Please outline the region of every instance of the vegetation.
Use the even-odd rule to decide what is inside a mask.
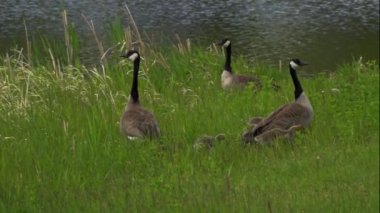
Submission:
[[[315,118],[310,129],[297,135],[291,143],[277,142],[273,146],[241,144],[240,135],[245,129],[248,118],[267,114],[280,105],[293,100],[293,87],[286,67],[281,69],[257,63],[249,65],[243,57],[234,57],[233,67],[240,73],[255,73],[264,80],[264,89],[254,94],[250,88],[240,91],[224,92],[220,86],[220,74],[224,58],[220,50],[212,46],[207,48],[192,46],[187,42],[158,51],[147,43],[141,51],[145,59],[141,67],[140,84],[141,104],[155,112],[163,136],[157,141],[129,141],[119,133],[118,122],[128,98],[132,74],[132,64],[120,60],[117,49],[102,59],[103,66],[91,68],[81,65],[81,59],[76,52],[79,48],[68,45],[56,47],[47,41],[44,45],[31,45],[27,51],[17,50],[0,58],[0,212],[51,212],[55,211],[72,212],[235,212],[262,211],[348,212],[379,212],[379,70],[377,62],[363,62],[359,60],[343,65],[333,73],[321,73],[305,76],[314,70],[312,66],[300,72],[300,79],[315,109]],[[193,142],[203,134],[215,135],[222,132],[227,136],[224,141],[216,143],[212,149],[194,149]],[[272,80],[282,87],[279,91],[272,90],[271,85]],[[74,34],[70,32],[66,44],[76,41]],[[123,30],[118,32],[124,36],[115,35],[116,40],[125,38]],[[120,44],[117,48],[128,46]]]

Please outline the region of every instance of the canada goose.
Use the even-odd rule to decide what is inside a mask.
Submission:
[[[130,96],[126,109],[121,118],[120,123],[120,128],[121,132],[130,138],[139,137],[139,138],[146,137],[152,138],[159,137],[160,131],[156,120],[153,114],[147,110],[142,107],[139,102],[138,83],[138,76],[140,61],[140,56],[138,52],[133,50],[131,50],[120,56],[126,58],[127,58],[134,62],[133,71],[133,78]]]
[[[277,137],[291,138],[294,134],[296,130],[302,129],[306,127],[312,120],[313,116],[313,109],[310,102],[307,97],[303,90],[300,82],[297,76],[296,69],[298,66],[302,66],[307,65],[298,59],[291,59],[289,65],[290,74],[292,78],[295,90],[294,92],[295,96],[295,101],[291,103],[286,104],[280,107],[271,114],[266,118],[257,117],[250,120],[249,123],[252,127],[252,129],[244,134],[242,140],[247,143],[255,141],[258,142],[267,142]]]
[[[221,133],[219,135],[218,133],[215,137],[208,135],[204,135],[198,138],[197,139],[193,145],[194,148],[197,149],[205,148],[210,149],[214,146],[214,142],[219,142],[225,140],[225,134]]]
[[[232,72],[231,61],[231,41],[228,39],[223,39],[222,41],[218,43],[218,44],[223,46],[225,49],[225,53],[226,59],[223,72],[222,71],[221,80],[222,88],[226,90],[226,89],[235,88],[243,88],[251,82],[252,82],[256,90],[257,90],[261,89],[262,85],[261,80],[255,76],[237,75]]]

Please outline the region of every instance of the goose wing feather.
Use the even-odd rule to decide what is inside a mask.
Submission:
[[[134,108],[126,111],[123,117],[122,122],[122,127],[124,131],[127,135],[139,137],[143,137],[147,136],[151,138],[154,137],[158,137],[160,133],[160,131],[156,120],[153,114],[150,112],[142,108]]]
[[[257,77],[253,76],[239,75],[235,75],[233,80],[234,82],[234,84],[242,85],[243,86],[251,82],[256,86],[254,87],[260,88],[262,87],[262,83],[260,79]]]
[[[247,143],[250,142],[254,141],[255,137],[257,136],[259,131],[261,131],[260,127],[261,128],[262,128],[269,124],[277,115],[281,113],[281,111],[289,105],[290,104],[287,104],[283,105],[270,114],[267,118],[256,117],[252,118],[251,119],[249,122],[252,129],[245,132],[242,136],[243,141]]]
[[[289,139],[293,137],[296,130],[302,129],[305,127],[302,125],[295,125],[287,129],[275,128],[265,132],[255,137],[255,140],[259,142],[271,141],[272,140],[277,137],[282,136]]]
[[[310,116],[310,112],[305,107],[300,104],[294,102],[294,103],[284,105],[277,110],[273,113],[266,119],[259,123],[255,129],[254,128],[255,135],[259,135],[270,130],[277,128],[285,130],[287,130],[293,126],[298,125],[303,125],[307,124],[307,121]]]
[[[248,125],[254,127],[260,123],[264,118],[262,117],[252,117],[252,119],[251,117],[247,123]]]

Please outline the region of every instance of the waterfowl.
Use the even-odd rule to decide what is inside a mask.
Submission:
[[[219,142],[225,140],[225,134],[221,133],[219,134],[218,134],[214,137],[215,136],[205,135],[204,135],[198,138],[197,139],[193,145],[194,148],[198,150],[199,149],[204,148],[211,149],[214,145],[215,142]]]
[[[141,106],[139,101],[138,84],[138,76],[140,61],[140,56],[138,52],[134,50],[131,50],[120,56],[126,58],[134,62],[133,69],[133,78],[131,90],[130,97],[125,110],[120,120],[120,129],[122,133],[130,138],[142,138],[146,137],[151,138],[157,138],[160,134],[160,130],[157,122],[153,114],[149,111]]]
[[[261,80],[257,77],[253,76],[241,75],[234,74],[232,70],[231,61],[231,43],[230,39],[224,39],[218,44],[221,45],[225,48],[225,55],[226,59],[225,62],[224,69],[221,75],[221,84],[223,89],[238,88],[243,88],[251,82],[254,86],[256,90],[257,90],[261,89],[262,85]]]
[[[289,64],[289,68],[291,77],[294,85],[295,91],[294,89],[295,100],[294,102],[283,105],[269,115],[268,117],[264,118],[259,117],[253,118],[249,121],[252,129],[249,131],[243,134],[242,139],[244,142],[248,143],[256,141],[257,142],[267,142],[272,140],[278,137],[289,138],[293,137],[294,133],[299,129],[303,129],[308,126],[312,120],[313,116],[313,109],[311,104],[308,98],[304,92],[296,72],[297,67],[307,65],[298,59],[292,59]]]

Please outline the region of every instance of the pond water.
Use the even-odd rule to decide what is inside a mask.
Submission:
[[[350,61],[354,58],[379,59],[379,0],[337,0],[331,1],[309,0],[286,0],[278,1],[256,0],[228,0],[224,1],[214,0],[139,0],[133,1],[111,0],[0,0],[0,53],[3,53],[16,43],[23,45],[25,34],[23,20],[26,21],[30,33],[41,33],[62,38],[62,10],[67,9],[69,21],[74,23],[80,35],[85,41],[93,39],[91,33],[81,15],[82,13],[94,21],[98,33],[104,38],[107,23],[115,20],[118,16],[123,17],[123,21],[128,25],[128,19],[123,6],[126,1],[140,30],[145,32],[149,35],[155,35],[173,40],[176,33],[182,38],[191,38],[194,42],[206,45],[217,39],[228,37],[232,39],[235,53],[242,54],[253,60],[258,60],[273,64],[277,64],[279,60],[287,60],[293,57],[299,57],[312,64],[316,72],[320,71],[333,70],[337,64]],[[96,46],[90,42],[85,43],[84,52],[96,52]],[[92,58],[91,54],[86,54],[82,57]]]

